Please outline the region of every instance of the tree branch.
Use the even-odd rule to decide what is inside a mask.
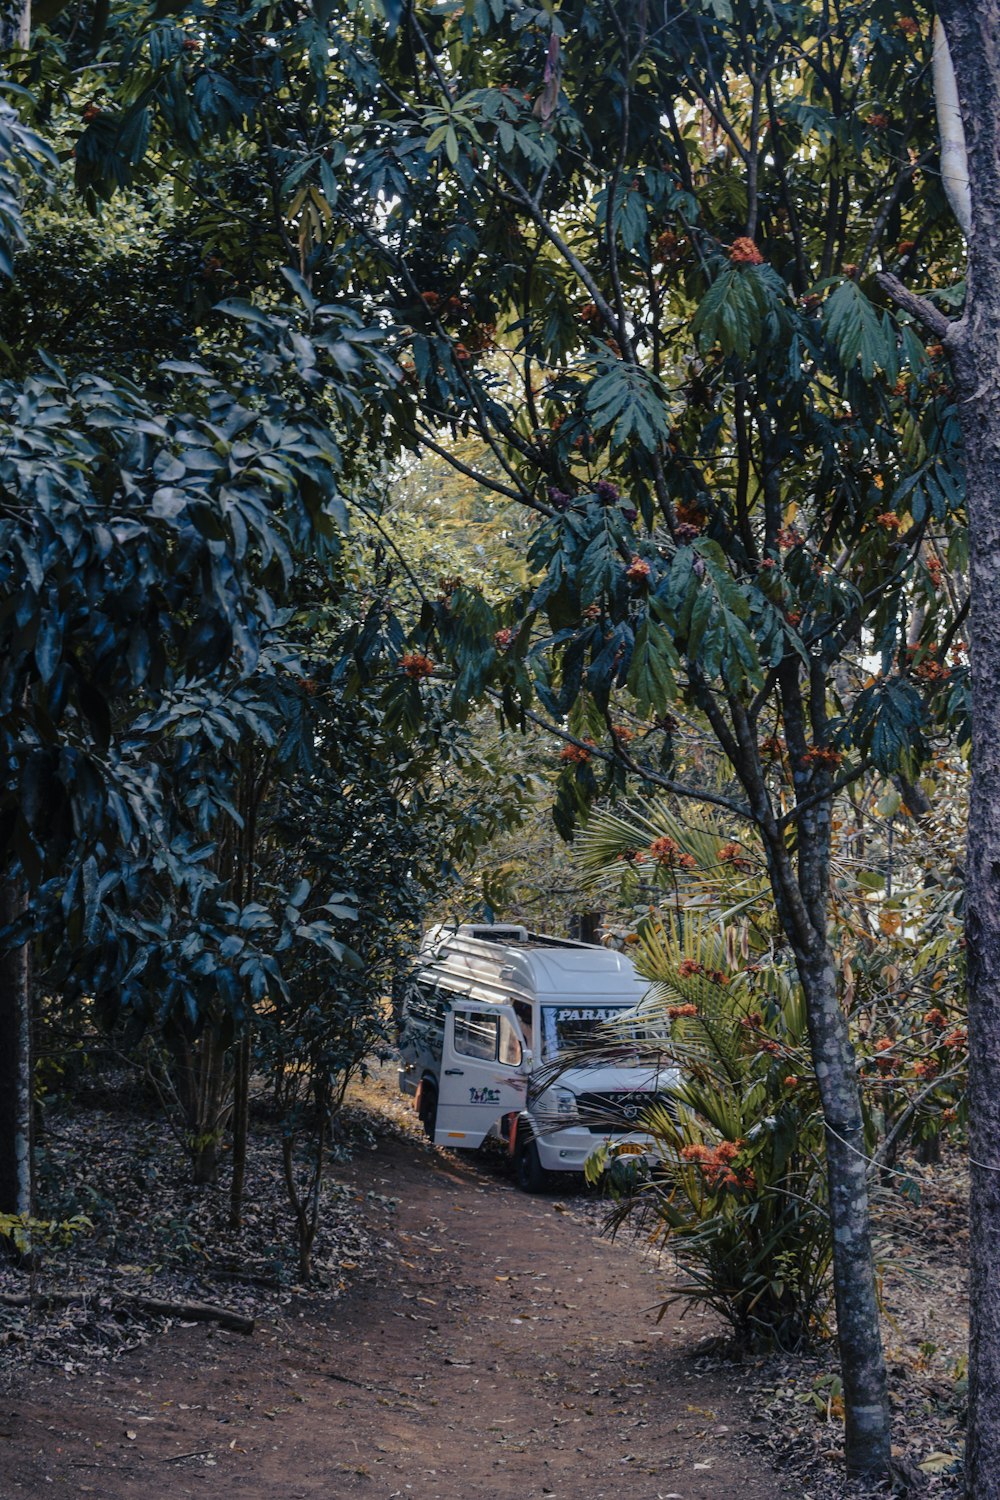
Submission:
[[[949,318],[925,298],[908,290],[892,273],[881,271],[876,274],[876,281],[893,303],[925,326],[943,343],[949,343],[953,348],[958,340],[957,330],[960,325]]]
[[[623,764],[632,772],[647,782],[682,797],[720,807],[742,820],[753,822],[753,816],[749,808],[717,793],[691,787],[668,778],[637,762],[619,748],[615,752],[605,750],[578,738],[529,709],[519,705],[518,712],[537,726],[565,742],[587,752],[589,756],[611,763]],[[504,696],[498,689],[487,687],[486,693],[503,706]]]

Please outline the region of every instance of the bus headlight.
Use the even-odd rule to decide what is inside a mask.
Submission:
[[[556,1113],[559,1118],[565,1120],[576,1120],[578,1115],[576,1095],[572,1091],[562,1088],[555,1088],[553,1092],[556,1108]]]

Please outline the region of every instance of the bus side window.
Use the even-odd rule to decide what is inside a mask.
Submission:
[[[511,1003],[520,1025],[527,1045],[530,1049],[534,1049],[532,1018],[532,1007],[528,1002],[514,999]]]
[[[474,1013],[456,1012],[454,1023],[454,1046],[456,1053],[481,1060],[495,1061],[497,1057],[498,1039],[498,1017]]]
[[[506,1017],[500,1017],[499,1063],[515,1066],[520,1065],[522,1058],[522,1049],[520,1040]]]

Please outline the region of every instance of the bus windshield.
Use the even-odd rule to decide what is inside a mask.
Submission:
[[[562,1004],[541,1007],[542,1027],[542,1055],[545,1060],[551,1060],[564,1051],[581,1045],[594,1038],[598,1028],[620,1016],[631,1007],[625,1006]]]

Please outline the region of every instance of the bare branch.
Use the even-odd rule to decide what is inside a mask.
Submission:
[[[925,326],[943,343],[950,343],[953,348],[958,340],[957,330],[960,325],[949,318],[928,300],[906,288],[895,276],[888,272],[882,271],[876,274],[877,282],[896,306],[907,313]]]

